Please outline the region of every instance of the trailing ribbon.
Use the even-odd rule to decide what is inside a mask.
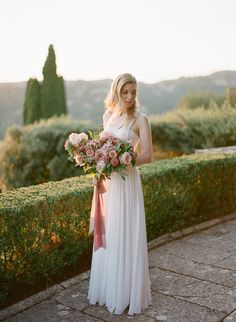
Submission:
[[[91,211],[90,216],[90,222],[89,233],[93,232],[94,230],[94,249],[95,251],[99,249],[101,247],[105,248],[103,237],[105,235],[104,204],[103,199],[103,195],[107,190],[105,186],[105,182],[102,178],[96,182],[94,182],[94,191],[93,195]]]

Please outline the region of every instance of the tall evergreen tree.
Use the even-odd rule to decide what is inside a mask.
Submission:
[[[228,88],[226,91],[226,95],[229,101],[231,106],[234,107],[236,107],[236,88]]]
[[[26,90],[24,106],[24,115],[23,117],[24,125],[30,124],[34,122],[39,120],[41,118],[40,101],[40,85],[37,79],[32,79],[32,78],[28,80]]]
[[[45,63],[43,69],[43,74],[44,78],[42,83],[41,98],[41,102],[42,118],[49,118],[55,115],[67,114],[66,102],[65,95],[64,82],[63,77],[57,76],[56,69],[56,59],[54,50],[53,45],[50,45],[48,51],[48,55]]]

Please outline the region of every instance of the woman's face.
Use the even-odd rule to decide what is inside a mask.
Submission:
[[[120,94],[121,98],[120,107],[125,110],[128,109],[133,106],[136,96],[137,91],[137,87],[135,83],[127,83],[121,88],[121,92]]]

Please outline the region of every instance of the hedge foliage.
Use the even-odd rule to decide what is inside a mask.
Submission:
[[[185,153],[191,153],[195,151],[195,149],[215,147],[236,145],[236,108],[231,106],[227,99],[221,107],[219,107],[212,101],[211,101],[209,108],[199,107],[192,110],[190,109],[182,109],[167,113],[162,116],[154,116],[151,118],[152,132],[154,142],[158,145],[161,150],[168,151],[173,151]]]
[[[78,123],[78,120],[74,120],[69,117],[55,117],[48,120],[43,120],[35,124],[21,127],[12,127],[7,130],[4,140],[0,144],[0,190],[5,191],[11,189],[43,183],[52,180],[59,180],[70,177],[82,174],[82,168],[75,167],[73,163],[67,160],[67,154],[64,149],[64,143],[70,133],[84,131],[92,128],[92,124]]]
[[[191,91],[186,95],[182,97],[177,105],[177,109],[192,109],[190,110],[200,107],[202,107],[206,109],[210,108],[210,107],[213,102],[217,104],[217,106],[221,106],[224,102],[225,100],[230,98],[229,95],[229,90],[227,90],[225,94],[226,95],[218,95],[215,93],[210,91],[202,92]]]
[[[70,132],[77,132],[89,130],[94,130],[93,124],[79,124],[78,120],[73,120],[68,117],[55,117],[49,120],[22,127],[13,127],[8,130],[3,141],[0,144],[0,190],[5,191],[20,187],[43,183],[52,180],[59,180],[81,174],[82,170],[67,160],[67,155],[64,150],[64,142]],[[212,101],[209,108],[184,109],[161,116],[151,118],[152,135],[154,147],[158,150],[162,150],[170,152],[176,152],[176,154],[191,153],[196,149],[223,146],[236,145],[236,108],[231,107],[227,100],[220,108]]]
[[[30,187],[17,189],[0,195],[0,302],[4,300],[17,281],[30,286],[38,282],[41,278],[50,280],[61,272],[65,266],[76,263],[86,249],[91,249],[92,243],[91,236],[88,235],[89,217],[92,195],[92,181],[90,176],[80,176],[57,182],[52,182]],[[172,231],[212,218],[226,214],[236,210],[236,155],[213,154],[207,155],[200,154],[155,162],[139,168],[143,186],[145,203],[148,241],[162,234]]]

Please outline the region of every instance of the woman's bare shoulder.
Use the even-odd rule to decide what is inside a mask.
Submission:
[[[149,118],[148,115],[142,112],[141,111],[137,117],[137,120],[140,124],[145,122],[149,122]]]

